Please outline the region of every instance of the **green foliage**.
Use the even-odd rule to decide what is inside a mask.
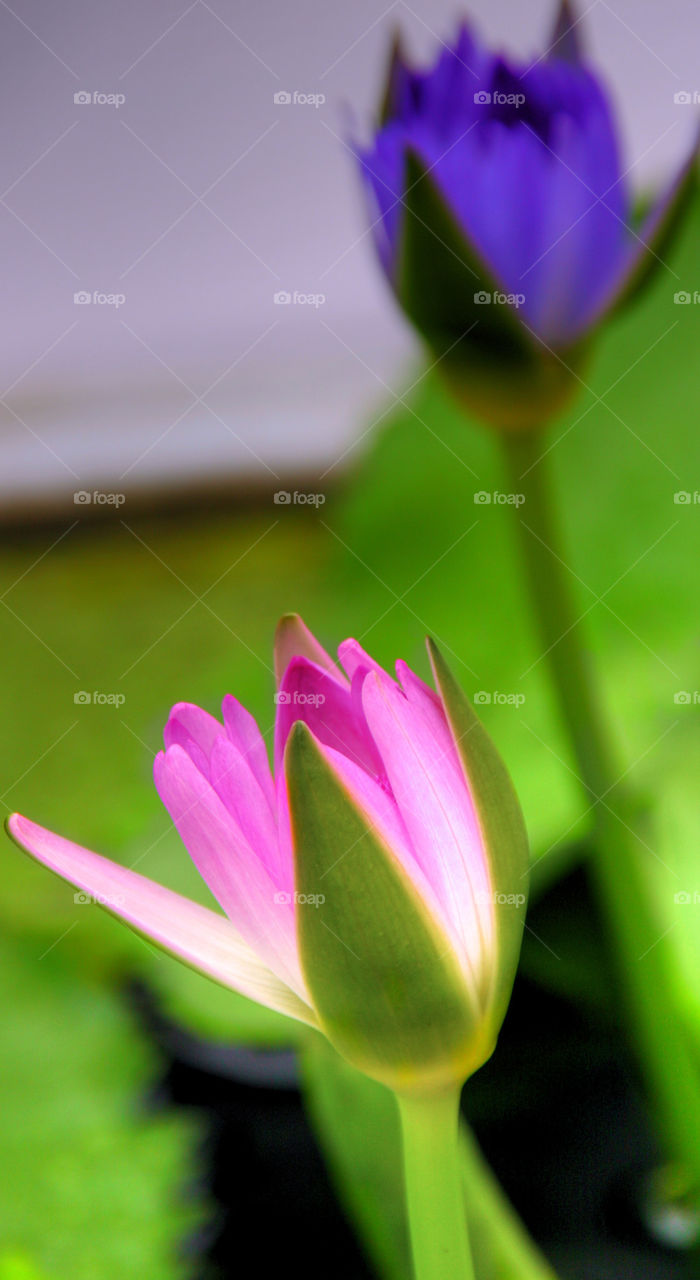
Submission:
[[[148,1114],[142,1105],[145,1081],[156,1068],[118,998],[98,985],[81,979],[52,952],[41,957],[33,943],[0,943],[0,965],[12,984],[12,1006],[5,1005],[0,1045],[0,1146],[3,1152],[3,1194],[0,1203],[0,1279],[9,1280],[127,1280],[145,1274],[152,1280],[173,1280],[187,1274],[178,1252],[184,1236],[196,1226],[204,1207],[186,1199],[185,1169],[192,1166],[195,1144],[194,1121],[177,1116]]]

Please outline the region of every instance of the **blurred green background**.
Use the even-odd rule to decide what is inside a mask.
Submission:
[[[298,487],[326,494],[319,509],[233,501],[227,509],[130,515],[128,499],[117,520],[6,532],[0,554],[3,718],[0,771],[2,803],[178,889],[207,898],[152,787],[151,766],[170,704],[194,700],[216,714],[224,692],[232,692],[252,710],[270,742],[274,716],[271,644],[278,615],[296,609],[329,648],[353,634],[387,666],[401,656],[427,676],[424,636],[435,636],[467,691],[525,695],[521,706],[491,702],[480,710],[507,760],[523,802],[532,838],[537,890],[563,865],[558,854],[586,830],[586,815],[518,573],[510,506],[474,503],[474,493],[507,488],[495,439],[460,419],[437,382],[429,376],[353,455],[353,466]],[[195,1148],[194,1122],[145,1114],[139,1100],[154,1069],[152,1056],[125,1012],[119,992],[123,977],[138,971],[154,983],[173,1012],[196,1029],[257,1044],[293,1042],[298,1028],[212,986],[160,955],[3,841],[0,909],[6,1013],[0,1033],[0,1146],[13,1171],[0,1211],[0,1280],[120,1280],[141,1271],[155,1280],[180,1274],[175,1246],[206,1207],[182,1196]],[[700,305],[674,305],[674,292],[700,287],[700,208],[694,209],[672,259],[673,273],[661,270],[652,289],[600,342],[583,395],[547,439],[584,633],[598,667],[624,770],[655,801],[647,859],[672,974],[690,1026],[700,1032],[700,871],[698,835],[700,519]],[[559,958],[529,939],[525,958],[545,981],[596,997],[570,938]],[[122,694],[123,706],[76,704],[79,690]]]

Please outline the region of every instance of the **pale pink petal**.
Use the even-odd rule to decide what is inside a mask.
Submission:
[[[264,865],[213,788],[197,769],[183,749],[176,745],[156,757],[154,772],[156,787],[200,873],[229,918],[245,940],[276,973],[304,998],[304,988],[298,961],[293,907],[279,891]]]
[[[342,752],[373,774],[377,774],[381,768],[381,763],[362,715],[353,699],[349,685],[340,686],[339,682],[306,658],[295,658],[287,668],[277,695],[277,716],[275,732],[275,770],[279,772],[287,739],[293,724],[300,720],[306,723],[318,740]]]
[[[422,869],[432,885],[445,917],[450,920],[462,942],[462,958],[477,980],[482,976],[484,960],[489,956],[493,937],[493,912],[489,874],[473,805],[443,712],[421,687],[419,679],[407,680],[407,693],[403,693],[391,679],[373,674],[367,677],[363,686],[363,703],[367,720],[384,763],[389,781]]]
[[[217,981],[277,1011],[314,1024],[313,1011],[261,962],[255,953],[242,939],[227,918],[34,823],[18,814],[13,814],[7,823],[11,835],[27,852],[82,891],[83,895],[99,903],[182,961]]]
[[[274,650],[274,658],[276,681],[278,688],[290,662],[296,657],[304,657],[329,673],[341,684],[345,683],[344,678],[330,655],[322,647],[298,615],[289,613],[281,619],[277,627]]]
[[[222,707],[225,729],[231,741],[247,761],[267,800],[273,813],[275,808],[275,795],[267,750],[263,737],[253,716],[230,694],[225,696]]]

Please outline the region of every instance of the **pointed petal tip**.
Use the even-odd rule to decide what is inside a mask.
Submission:
[[[558,59],[578,64],[582,59],[583,53],[580,30],[582,18],[577,15],[575,6],[572,0],[560,0],[559,9],[552,32],[549,54],[550,58]]]
[[[298,613],[289,612],[281,617],[276,628],[274,648],[275,679],[279,687],[287,667],[293,657],[304,657],[341,679],[336,665],[331,657],[317,640]]]

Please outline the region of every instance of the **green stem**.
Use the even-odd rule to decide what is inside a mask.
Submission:
[[[468,1238],[462,1188],[458,1141],[459,1088],[448,1092],[417,1097],[397,1094],[402,1129],[407,1209],[414,1266],[414,1280],[475,1280]]]
[[[579,611],[574,606],[570,575],[560,551],[561,541],[549,498],[546,459],[537,433],[501,433],[513,490],[526,496],[518,520],[521,548],[542,639],[577,762],[580,778],[593,806],[595,836],[589,865],[620,963],[618,976],[627,1000],[630,1024],[667,1143],[692,1171],[700,1188],[700,1080],[668,983],[666,951],[647,885],[644,862],[648,850],[634,826],[639,816],[625,788],[618,784],[623,769],[618,767],[596,691],[591,665],[580,640]]]

